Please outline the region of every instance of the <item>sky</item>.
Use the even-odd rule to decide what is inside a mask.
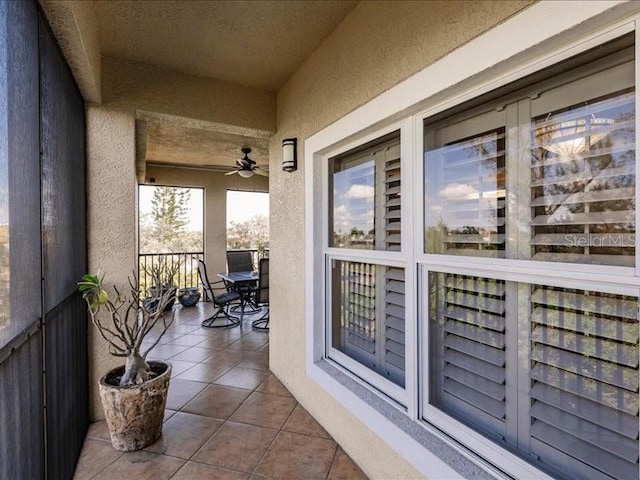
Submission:
[[[269,208],[268,193],[258,192],[237,191],[229,190],[227,193],[227,221],[228,225],[232,221],[237,223],[246,221],[255,215],[262,215],[269,216]],[[202,231],[203,213],[203,201],[204,189],[195,188],[191,190],[191,197],[189,207],[191,214],[190,222],[187,228],[193,231]],[[142,214],[151,212],[152,206],[151,202],[154,190],[154,186],[150,185],[141,185],[139,191],[139,209]]]
[[[230,189],[227,193],[227,226],[232,221],[236,223],[245,221],[250,219],[255,215],[262,215],[269,216],[269,198],[268,193],[260,192],[234,191]]]

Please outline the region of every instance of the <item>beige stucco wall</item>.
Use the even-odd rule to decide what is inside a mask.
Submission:
[[[132,112],[151,112],[183,118],[238,127],[233,133],[251,135],[252,131],[265,132],[274,132],[275,128],[276,97],[273,93],[214,80],[185,74],[176,71],[132,61],[109,57],[102,57],[103,104],[115,108]]]
[[[89,271],[104,273],[106,283],[114,283],[126,292],[127,278],[137,264],[136,227],[137,223],[136,204],[135,149],[134,118],[128,114],[97,107],[88,107],[87,112],[87,192],[88,264]],[[94,328],[90,328],[89,355],[90,415],[91,419],[104,418],[97,390],[99,377],[110,369],[122,364],[122,360],[109,355],[106,343]]]
[[[222,173],[176,168],[166,168],[148,167],[147,172],[147,178],[154,177],[156,185],[168,185],[190,187],[201,187],[205,189],[205,204],[204,215],[205,237],[205,261],[209,275],[213,276],[216,272],[226,272],[226,190],[239,190],[268,192],[268,177],[254,175],[253,177],[246,179],[236,175],[227,176]],[[216,278],[210,278],[212,282]]]
[[[281,160],[281,140],[287,137],[298,137],[298,160],[304,158],[304,139],[463,44],[527,6],[530,1],[396,2],[361,2],[323,43],[278,93],[278,130],[270,145],[270,164],[272,174],[270,184],[270,231],[271,283],[280,293],[271,299],[270,361],[272,370],[304,406],[334,437],[371,478],[390,479],[421,478],[421,474],[396,454],[391,448],[356,419],[305,374],[305,298],[304,167],[302,163],[296,173],[288,174],[276,169]],[[394,439],[385,439],[392,444]]]

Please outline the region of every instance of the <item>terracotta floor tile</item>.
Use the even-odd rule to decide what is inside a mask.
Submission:
[[[222,428],[194,455],[193,460],[209,464],[233,469],[251,473],[259,462],[278,432],[272,429],[231,422],[226,422]]]
[[[367,476],[362,471],[342,449],[338,447],[337,451],[332,464],[327,480],[367,480]]]
[[[174,356],[171,360],[176,360],[194,362],[200,362],[212,355],[212,350],[198,347],[191,347]]]
[[[182,373],[199,364],[196,362],[189,362],[172,359],[169,361],[172,365],[171,379],[178,377]]]
[[[189,347],[194,346],[200,343],[203,339],[201,336],[197,335],[186,334],[174,339],[167,343],[172,345],[189,346]]]
[[[166,331],[168,332],[164,333],[158,343],[160,345],[166,344],[171,342],[183,336],[185,334],[171,331]],[[161,332],[157,332],[159,333],[151,334],[154,340],[158,338],[159,337]]]
[[[324,480],[329,472],[337,446],[334,441],[305,435],[281,431],[258,466],[254,473],[263,476],[291,479],[310,480]]]
[[[237,366],[244,368],[251,368],[259,370],[269,371],[269,355],[267,350],[260,349],[247,357]]]
[[[92,478],[120,457],[123,453],[116,450],[108,443],[87,438],[84,443],[76,468],[74,476],[74,480],[82,480]]]
[[[224,349],[222,350],[214,350],[210,356],[203,361],[203,363],[214,364],[219,364],[233,367],[237,365],[247,357],[244,354],[241,350],[230,350]]]
[[[90,423],[87,433],[86,437],[91,439],[98,440],[111,443],[111,439],[109,431],[105,421],[103,420]]]
[[[184,465],[172,479],[173,480],[245,480],[249,479],[249,474],[226,469],[190,461]]]
[[[253,392],[241,406],[236,411],[230,418],[230,420],[266,427],[279,429],[281,428],[293,410],[297,402],[293,398],[275,395],[257,392]]]
[[[324,438],[331,439],[331,437],[324,429],[302,406],[298,404],[282,428],[283,430],[291,432],[311,435]]]
[[[149,352],[148,357],[150,359],[154,359],[167,360],[185,351],[188,347],[181,346],[175,345],[170,345],[165,344],[161,345],[157,345]]]
[[[179,375],[177,378],[186,380],[190,380],[199,382],[212,383],[219,377],[231,369],[231,367],[227,366],[211,364],[198,363],[193,367]]]
[[[202,339],[198,346],[205,348],[210,348],[216,350],[224,349],[225,348],[237,339],[225,337],[218,337],[211,335],[209,336],[200,336]]]
[[[249,391],[241,389],[214,384],[210,385],[190,402],[184,406],[183,411],[195,414],[208,416],[213,418],[226,419],[240,406],[249,395]]]
[[[163,420],[163,423],[170,419],[176,413],[178,413],[175,410],[165,409]]]
[[[194,332],[197,328],[196,326],[183,324],[178,324],[174,323],[170,328],[169,331],[172,333],[177,333],[186,334]]]
[[[188,459],[220,428],[222,422],[208,417],[178,412],[163,425],[163,432],[161,437],[157,442],[146,448],[146,450],[171,456]]]
[[[169,480],[182,466],[186,462],[184,460],[167,456],[144,451],[138,451],[124,454],[100,473],[95,479],[104,480],[126,479],[147,480]]]
[[[190,401],[207,386],[205,383],[195,382],[187,380],[171,379],[167,401],[166,408],[173,410],[179,410]]]
[[[253,390],[268,376],[268,372],[258,371],[258,370],[235,367],[221,377],[217,379],[215,383],[239,388],[243,388]]]
[[[275,375],[271,374],[256,388],[256,391],[284,396],[292,397],[291,393],[287,390],[285,386],[279,381]]]

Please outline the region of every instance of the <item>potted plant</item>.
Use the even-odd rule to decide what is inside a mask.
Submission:
[[[157,440],[161,434],[171,369],[170,362],[147,361],[146,357],[151,349],[156,346],[173,321],[173,314],[167,314],[164,309],[169,302],[175,299],[175,291],[167,290],[161,293],[154,305],[150,305],[140,293],[136,276],[129,277],[129,295],[124,295],[114,286],[108,294],[103,282],[103,276],[86,273],[78,283],[79,289],[85,299],[92,322],[108,345],[111,355],[126,358],[126,364],[108,372],[100,379],[99,386],[100,395],[113,447],[121,451],[131,451],[143,448]],[[160,268],[150,269],[144,272],[158,285],[171,283],[180,265],[164,262]],[[144,340],[151,331],[157,334],[153,342],[144,344]]]

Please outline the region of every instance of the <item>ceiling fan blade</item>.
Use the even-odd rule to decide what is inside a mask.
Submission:
[[[237,170],[233,170],[227,173],[225,173],[225,176],[229,176],[230,175],[235,174],[239,171]]]
[[[266,171],[256,166],[253,170],[255,173],[259,175],[268,177],[269,175],[270,174]]]
[[[239,159],[241,160],[236,160],[236,164],[241,168],[246,168],[250,166],[250,164],[247,160],[243,159]]]

